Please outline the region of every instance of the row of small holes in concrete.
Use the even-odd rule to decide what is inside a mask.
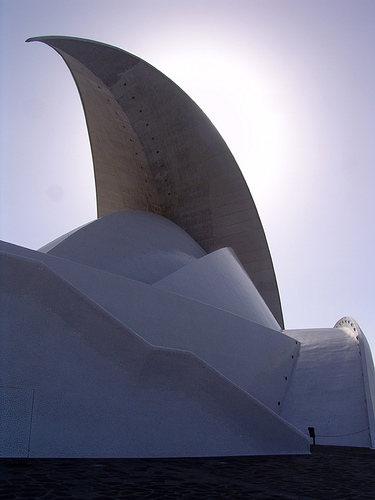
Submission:
[[[158,150],[157,149],[156,154],[158,154],[161,152]],[[143,110],[141,109],[140,108],[139,113],[142,113]],[[149,125],[149,123],[145,123],[147,124],[144,126],[148,127]],[[132,96],[132,100],[136,99],[135,98],[135,96]],[[125,86],[128,84],[126,83],[122,84]],[[152,137],[151,140],[153,140],[156,138]]]
[[[353,323],[348,320],[345,320],[341,322],[340,321],[339,325],[343,325],[344,323],[349,324],[350,324],[350,326],[354,329],[352,330],[356,331],[356,327],[354,327]]]
[[[278,400],[278,406],[282,405],[281,404],[280,400],[279,402]],[[288,378],[286,375],[285,378],[286,382],[288,379]],[[292,357],[293,359],[293,356]]]
[[[158,154],[161,152],[158,150],[157,149],[156,154]],[[107,102],[110,102],[110,99],[107,98]],[[123,125],[123,128],[126,129],[126,127],[127,126]],[[149,123],[147,123],[146,126],[147,128],[149,125]],[[102,88],[100,86],[96,86],[100,89]],[[132,99],[135,99],[135,96],[132,96]],[[142,109],[140,109],[139,112],[142,113]],[[153,140],[156,138],[152,137],[151,140]],[[119,116],[117,112],[116,111],[116,115]],[[132,142],[132,139],[130,139],[130,142]],[[127,83],[124,83],[124,87],[126,84]],[[138,155],[137,151],[135,154]]]
[[[288,378],[286,375],[285,378],[286,382],[288,379]],[[281,403],[279,400],[278,403],[279,407],[281,404]],[[294,355],[290,356],[293,358],[291,359],[294,359]],[[298,344],[298,343],[296,340],[296,344]]]
[[[161,152],[158,150],[157,149],[156,154],[158,154]],[[135,96],[132,96],[132,100],[136,99],[135,98]],[[146,127],[150,126],[149,125],[149,123],[146,123]],[[168,196],[171,196],[171,194],[172,193],[168,192]],[[110,102],[110,99],[107,98],[107,102]],[[123,128],[126,129],[126,127],[127,126],[123,125]],[[153,138],[152,136],[151,140],[155,140],[154,136]],[[130,138],[129,141],[132,142],[134,141]],[[136,153],[134,154],[138,156],[138,152],[134,152]],[[97,87],[100,89],[102,88],[98,85]],[[142,113],[142,109],[140,109],[139,112]],[[151,193],[149,193],[149,196],[152,197]],[[124,86],[128,85],[126,84],[128,83],[124,83]],[[117,112],[116,111],[116,115],[119,116]],[[167,178],[165,178],[165,181],[167,181]],[[144,181],[147,183],[147,180]]]

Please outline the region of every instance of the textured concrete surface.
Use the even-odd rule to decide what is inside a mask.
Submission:
[[[346,445],[370,447],[374,445],[371,439],[369,419],[373,427],[372,415],[373,410],[367,406],[364,381],[364,370],[358,342],[355,333],[346,328],[331,328],[327,329],[290,330],[288,334],[300,341],[301,345],[299,355],[281,411],[281,415],[301,430],[310,427],[315,427],[316,443],[320,445]]]
[[[60,53],[73,73],[83,100],[93,152],[99,214],[110,214],[67,234],[38,252],[0,242],[1,328],[0,417],[0,456],[16,457],[85,458],[193,457],[309,454],[308,426],[316,428],[317,443],[373,447],[375,386],[374,367],[365,337],[349,317],[341,319],[333,329],[282,331],[282,315],[272,263],[259,217],[241,174],[223,140],[196,105],[164,75],[129,53],[95,42],[59,37],[41,38]],[[38,463],[48,467],[49,462],[7,462],[7,468],[26,468]],[[251,494],[277,494],[264,488]],[[193,482],[192,495],[203,492]],[[92,490],[81,498],[97,498]],[[53,489],[42,494],[56,498]],[[220,482],[216,493],[225,491]],[[64,462],[68,470],[75,462]],[[156,491],[141,493],[152,497]],[[241,459],[233,462],[241,469]]]
[[[1,300],[2,365],[0,385],[8,392],[0,407],[2,424],[0,431],[1,454],[29,457],[110,457],[195,456],[293,453],[306,453],[308,448],[305,436],[192,353],[176,349],[152,346],[96,303],[41,262],[3,253],[0,266],[2,287]],[[14,441],[21,443],[14,449]]]
[[[308,443],[308,427],[315,427],[318,444],[372,446],[373,412],[371,390],[374,376],[371,355],[363,348],[362,357],[357,333],[342,325],[330,329],[282,331],[231,249],[222,249],[207,255],[183,230],[169,220],[151,213],[131,210],[113,213],[81,228],[55,245],[47,254],[2,242],[1,290],[2,308],[2,410],[5,423],[0,437],[5,456],[163,456],[221,455],[304,452]]]
[[[342,328],[352,334],[357,339],[360,355],[363,377],[365,397],[368,415],[369,428],[372,447],[375,448],[375,369],[371,351],[369,344],[364,334],[356,321],[351,317],[346,316],[342,318],[336,323],[335,328]]]
[[[6,252],[42,262],[152,345],[192,352],[237,385],[274,411],[279,413],[300,345],[293,339],[281,333],[270,311],[231,251],[224,249],[199,259],[203,252],[191,238],[178,227],[166,219],[146,212],[126,211],[112,214],[87,225],[67,238],[46,254],[3,243],[2,247]],[[202,297],[186,296],[135,281],[135,277],[148,283],[156,276],[170,272],[174,283],[178,282],[179,273],[173,272],[176,265],[181,266],[184,259],[187,271],[180,279],[184,280],[190,274],[189,289],[205,290],[205,300],[201,303]],[[190,270],[192,266],[198,271]]]
[[[293,339],[279,332],[278,326],[258,293],[243,270],[239,268],[231,252],[221,252],[220,262],[223,268],[213,267],[207,259],[199,266],[200,273],[192,273],[197,287],[212,287],[212,297],[228,297],[226,310],[127,278],[107,271],[117,269],[124,274],[130,273],[146,281],[157,272],[173,269],[169,259],[175,264],[175,245],[177,255],[189,255],[191,242],[189,236],[184,247],[178,237],[176,242],[170,226],[174,226],[179,234],[180,228],[164,218],[145,212],[143,217],[154,222],[155,217],[168,227],[169,252],[159,248],[164,266],[160,271],[138,264],[149,260],[146,252],[152,250],[153,261],[161,261],[156,245],[150,246],[146,238],[144,247],[140,242],[142,237],[127,238],[129,231],[122,231],[121,214],[128,223],[132,219],[139,232],[148,235],[148,224],[139,225],[139,212],[129,211],[109,215],[92,223],[93,228],[86,226],[66,240],[62,249],[58,246],[54,249],[57,254],[67,256],[69,260],[50,254],[46,254],[3,243],[1,247],[8,253],[41,261],[60,276],[152,345],[192,352],[237,385],[278,413],[298,354],[299,344]],[[240,317],[233,308],[232,290],[237,281],[239,291],[244,281],[251,294],[246,298],[247,311],[242,307],[245,317]],[[236,265],[234,271],[240,271],[239,278],[234,274],[230,281],[232,288],[228,288],[228,280],[222,282],[222,273],[232,271],[233,261]],[[129,256],[129,245],[134,265],[133,269],[123,261]],[[114,248],[109,229],[115,233],[118,246]],[[87,262],[98,267],[93,267],[73,262],[75,258],[80,262]],[[262,314],[268,319],[268,323],[262,320]],[[270,322],[277,330],[269,328]],[[112,262],[108,255],[115,257]],[[134,254],[134,246],[138,249]]]
[[[314,446],[311,455],[272,457],[229,457],[184,459],[80,460],[45,460],[41,459],[27,460],[0,460],[0,471],[2,478],[0,485],[0,498],[11,500],[30,498],[40,498],[54,500],[66,498],[99,500],[111,498],[116,499],[141,498],[164,499],[234,499],[328,499],[373,499],[375,488],[375,450]]]
[[[96,42],[74,38],[53,36],[30,39],[41,41],[52,47],[62,56],[72,73],[79,90],[85,112],[93,156],[99,216],[126,209],[151,211],[170,219],[186,231],[208,253],[223,247],[232,247],[281,327],[283,323],[279,294],[272,262],[263,229],[257,211],[242,174],[224,141],[212,124],[200,109],[178,86],[157,70],[137,57],[119,49]]]

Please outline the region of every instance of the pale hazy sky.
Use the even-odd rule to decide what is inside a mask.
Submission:
[[[96,217],[93,171],[88,138],[81,103],[71,75],[60,57],[51,49],[40,43],[24,44],[26,38],[44,35],[64,35],[93,39],[125,49],[152,64],[172,79],[195,100],[211,119],[226,141],[245,176],[262,220],[273,259],[287,328],[332,327],[344,314],[353,316],[365,332],[375,354],[375,316],[374,312],[375,254],[375,0],[131,0],[0,0],[1,113],[0,138],[0,239],[36,249],[60,235]]]

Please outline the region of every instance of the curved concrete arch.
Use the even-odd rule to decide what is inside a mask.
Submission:
[[[170,219],[185,230],[208,253],[223,247],[232,247],[280,326],[284,327],[278,288],[269,249],[258,213],[243,176],[225,142],[203,112],[182,90],[163,74],[141,59],[122,50],[98,42],[70,37],[49,36],[32,38],[27,41],[40,41],[55,49],[67,64],[77,85],[83,103],[92,150],[96,184],[98,217],[126,209],[151,211]]]

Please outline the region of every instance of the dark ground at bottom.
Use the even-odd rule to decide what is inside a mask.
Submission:
[[[158,498],[173,499],[179,498],[212,499],[228,498],[233,499],[307,499],[316,498],[325,499],[342,498],[375,499],[375,450],[344,447],[313,446],[311,455],[203,458],[147,459],[0,459],[0,472],[1,476],[0,499],[103,499]]]

